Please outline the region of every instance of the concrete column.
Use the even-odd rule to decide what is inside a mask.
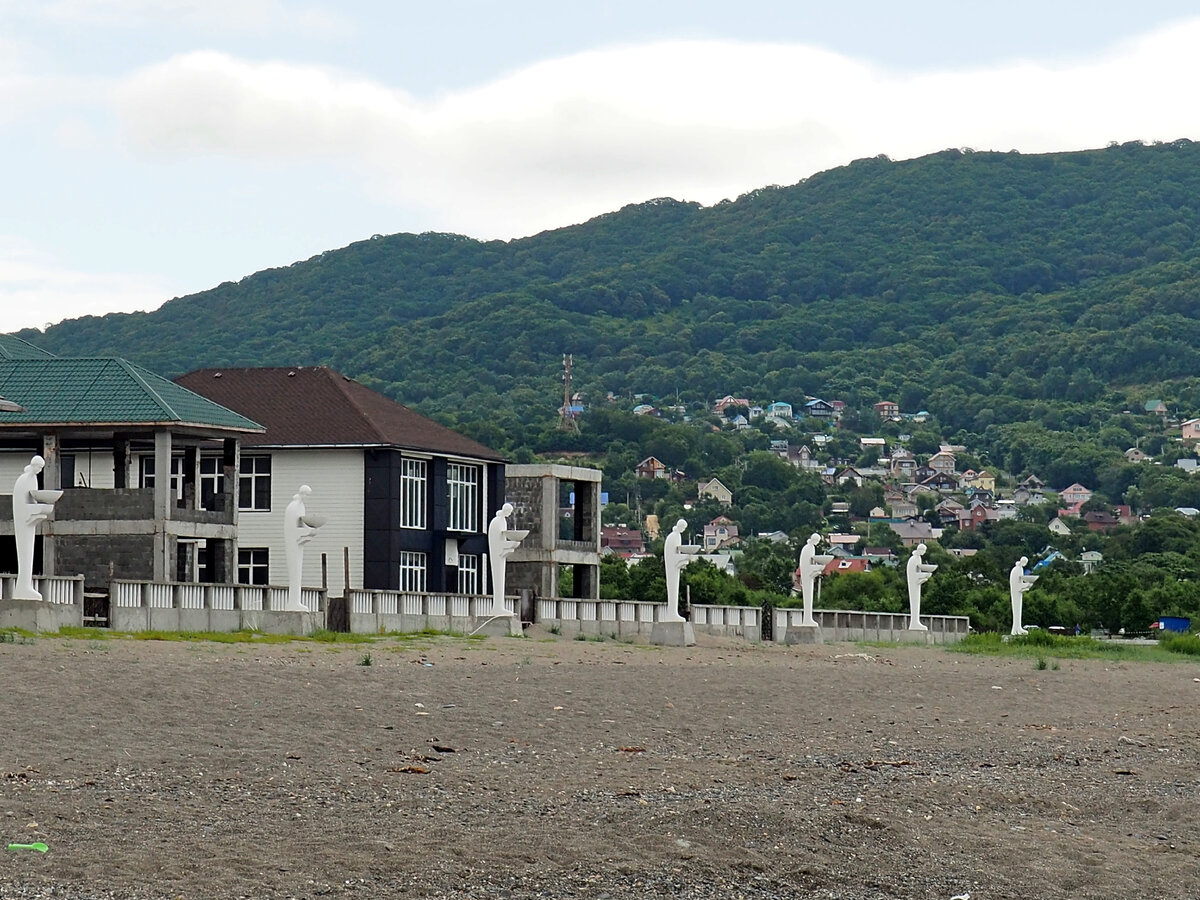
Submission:
[[[542,549],[554,550],[557,545],[559,524],[558,489],[558,479],[552,475],[546,475],[541,478],[542,494],[542,508],[541,512],[542,524],[541,532],[542,538]]]
[[[43,489],[52,490],[60,488],[59,440],[57,433],[47,433],[43,435],[41,455],[45,462],[41,476]],[[45,576],[57,576],[55,553],[55,538],[52,533],[52,529],[43,525],[40,530],[42,545],[42,562],[41,573]]]
[[[171,510],[174,500],[171,483],[172,434],[168,431],[164,430],[155,432],[155,474],[153,490],[154,494],[154,545],[153,576],[156,581],[174,580],[176,561],[172,557],[172,542],[166,532],[165,523],[172,518]]]

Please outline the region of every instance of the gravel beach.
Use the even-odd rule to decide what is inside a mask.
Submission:
[[[1179,898],[1200,896],[1200,665],[1063,660],[1057,669],[924,647],[762,646],[711,638],[687,649],[565,639],[534,630],[524,639],[434,637],[350,645],[299,642],[269,645],[43,638],[1,645],[1,817],[7,842],[45,842],[49,852],[9,850],[0,869],[0,896],[73,898],[572,897],[617,900],[663,896],[685,898]]]

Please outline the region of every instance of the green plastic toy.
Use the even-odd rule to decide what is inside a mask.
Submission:
[[[11,843],[7,845],[7,850],[32,850],[43,853],[47,852],[49,848],[45,843],[39,842],[33,843]]]

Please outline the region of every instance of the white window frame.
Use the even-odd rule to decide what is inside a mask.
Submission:
[[[238,547],[237,580],[238,584],[255,585],[264,585],[269,584],[270,572],[270,557],[268,548],[250,548]],[[254,580],[255,574],[260,574],[263,580],[259,581]]]
[[[458,593],[466,595],[477,595],[481,593],[480,586],[480,570],[481,557],[477,554],[460,554],[458,569]]]
[[[215,500],[224,494],[224,472],[223,455],[201,454],[199,461],[198,490],[197,503],[201,506],[205,493],[205,485],[211,485],[211,495]],[[216,502],[214,502],[214,509],[216,509]]]
[[[401,476],[400,527],[422,530],[428,528],[428,476],[429,464],[427,459],[404,457],[401,464]]]
[[[144,454],[139,457],[139,486],[144,489],[153,489],[155,482],[155,454]],[[184,458],[182,454],[172,454],[171,461],[171,490],[176,500],[183,499],[183,482],[182,473]]]
[[[448,531],[479,532],[480,491],[482,486],[482,466],[463,463],[451,462],[447,466],[447,527]]]
[[[266,454],[241,455],[239,467],[239,512],[271,511],[271,456]]]
[[[425,552],[415,551],[401,551],[399,555],[399,591],[406,592],[424,593],[427,589],[427,562],[428,556]]]

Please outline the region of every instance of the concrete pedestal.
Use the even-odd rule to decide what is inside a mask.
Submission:
[[[497,637],[522,635],[522,630],[519,618],[515,615],[504,615],[500,616],[477,618],[471,634],[493,636]]]
[[[787,625],[784,640],[786,645],[806,644],[819,645],[824,644],[821,628],[819,624],[807,625]]]
[[[678,622],[657,622],[653,624],[650,639],[650,644],[665,646],[677,646],[681,647],[694,646],[696,642],[693,628],[691,623],[686,621]]]
[[[20,628],[31,632],[52,633],[65,626],[83,627],[83,617],[82,608],[75,604],[62,604],[45,601],[18,599],[0,600],[0,628]]]

